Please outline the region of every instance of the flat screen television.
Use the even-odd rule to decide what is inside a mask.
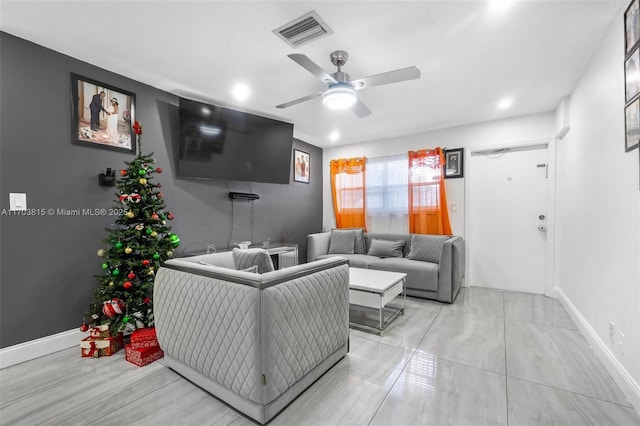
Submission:
[[[199,179],[213,179],[288,184],[290,180],[293,137],[293,124],[191,100],[179,98],[179,116],[180,132],[179,153],[177,172],[178,178]]]

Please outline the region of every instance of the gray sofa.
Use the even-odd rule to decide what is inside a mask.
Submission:
[[[421,235],[414,237],[414,244],[421,244],[416,249],[423,250],[431,261],[409,259],[410,255],[412,239],[410,234],[396,234],[364,233],[364,251],[356,248],[355,253],[329,253],[332,232],[326,232],[307,235],[307,261],[329,258],[333,256],[341,256],[348,260],[351,267],[400,272],[407,273],[406,285],[407,295],[450,303],[454,301],[463,283],[465,267],[465,249],[464,240],[457,236]],[[401,257],[381,257],[368,254],[370,250],[373,239],[388,241],[404,241]]]
[[[154,287],[154,313],[158,341],[165,354],[166,365],[244,414],[261,423],[267,422],[344,356],[348,349],[348,261],[336,257],[260,274],[235,270],[231,252],[168,260],[157,272]]]

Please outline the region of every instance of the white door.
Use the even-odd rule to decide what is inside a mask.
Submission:
[[[469,266],[468,281],[469,285],[541,294],[545,294],[545,260],[547,213],[547,161],[548,150],[546,144],[533,147],[471,153],[468,170],[469,210],[468,242]]]

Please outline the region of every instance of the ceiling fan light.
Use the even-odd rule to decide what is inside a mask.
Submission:
[[[339,83],[329,88],[322,96],[322,100],[324,105],[331,109],[346,109],[351,107],[356,103],[357,99],[355,90],[347,84]]]

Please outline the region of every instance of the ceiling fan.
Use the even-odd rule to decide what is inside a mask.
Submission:
[[[351,81],[348,73],[343,72],[341,68],[348,61],[348,53],[339,49],[330,54],[331,63],[337,67],[336,73],[329,74],[306,56],[302,54],[291,54],[287,56],[328,85],[327,90],[310,95],[285,103],[276,106],[276,108],[286,108],[322,96],[323,104],[332,109],[344,109],[351,108],[358,117],[362,118],[372,114],[371,110],[359,99],[356,92],[370,87],[400,82],[420,78],[420,70],[414,66],[395,70]]]

